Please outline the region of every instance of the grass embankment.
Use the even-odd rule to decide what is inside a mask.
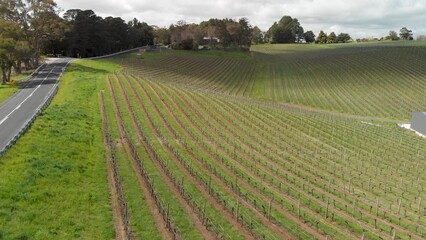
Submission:
[[[27,134],[22,137],[13,148],[0,158],[0,239],[113,239],[114,235],[106,172],[106,167],[102,140],[101,121],[99,112],[98,95],[99,91],[105,87],[105,76],[119,67],[110,63],[80,60],[73,63],[61,80],[60,90],[49,107],[41,114]]]

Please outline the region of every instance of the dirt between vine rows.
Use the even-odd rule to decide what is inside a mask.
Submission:
[[[271,222],[262,214],[256,209],[253,209],[253,211],[256,215],[262,219],[263,223],[271,228],[271,229],[282,237],[286,239],[290,239],[292,238],[291,234],[290,234],[286,232],[282,228],[275,224]],[[236,195],[236,193],[234,192],[227,186],[222,183],[223,188],[230,194],[232,195]],[[176,118],[172,112],[164,102],[165,101],[162,101],[163,103],[166,107],[168,112],[175,120],[177,122],[180,124],[176,119]],[[241,198],[241,203],[245,205],[246,207],[251,208],[251,207],[250,203],[245,200],[246,199]],[[210,171],[205,165],[201,164],[201,166],[206,172],[210,172]],[[213,178],[218,182],[222,182],[219,178],[212,174],[212,178]],[[196,142],[188,133],[184,134],[189,138]],[[158,95],[156,91],[150,86],[151,88],[159,99],[161,99]],[[315,237],[315,235],[319,236],[317,231],[311,231]],[[243,182],[243,185],[253,190],[252,188]],[[190,152],[186,149],[189,154],[193,156],[194,156],[192,152]],[[228,172],[229,175],[229,173],[228,169],[224,170]],[[174,104],[176,104],[173,99]],[[147,94],[147,92],[144,93]],[[163,121],[165,121],[164,118]],[[261,198],[263,198],[262,195]],[[214,160],[213,156],[212,157]]]
[[[377,218],[377,221],[379,221],[383,224],[391,228],[395,228],[395,231],[396,229],[398,233],[404,233],[408,236],[413,235],[413,234],[418,236],[418,234],[416,233],[411,232],[407,230],[401,225],[396,225],[391,222],[387,221],[385,220],[387,219],[379,218],[367,210],[366,210],[362,208],[361,209],[357,209],[365,215],[368,216],[372,218]],[[382,233],[382,230],[373,228],[373,227],[369,225],[364,225],[368,223],[366,223],[354,218],[358,223],[364,226],[372,232],[374,232],[379,235]],[[330,193],[328,193],[323,189],[319,187],[319,188],[316,189],[321,193],[326,195],[330,195]],[[336,196],[332,194],[331,194],[330,198],[333,200],[339,201],[339,199],[343,201],[343,200]],[[336,209],[348,218],[352,216],[346,213],[346,212],[340,209]],[[349,191],[344,188],[340,188],[340,190],[349,195],[352,195],[350,191]],[[416,227],[421,227],[417,223],[411,220],[408,221]],[[385,212],[397,218],[398,216],[395,214],[391,212]],[[325,180],[320,179],[316,179],[321,183],[326,184]],[[362,199],[359,200],[362,202],[367,205],[370,204]],[[298,158],[297,156],[293,156],[293,157]]]
[[[153,161],[153,162],[161,176],[168,188],[174,195],[177,199],[179,203],[183,208],[187,216],[189,216],[198,231],[200,232],[204,239],[214,239],[216,238],[211,232],[206,229],[199,219],[196,214],[182,196],[177,188],[171,181],[168,175],[164,173],[162,168],[157,161]],[[127,97],[125,97],[126,105],[128,111],[132,113],[131,115],[132,123],[137,131],[140,141],[144,146],[151,158],[151,159],[155,159],[152,153],[146,145],[146,142],[143,142],[143,138],[141,136],[140,130],[138,126],[137,121],[133,115],[134,112],[129,102]],[[123,88],[119,79],[115,78],[119,83],[120,89],[123,96],[127,96],[127,94]]]
[[[393,227],[399,231],[397,232],[402,232],[410,236],[410,232],[403,228],[399,225],[395,225],[388,222],[383,219],[380,218],[376,219],[385,225],[389,227]],[[366,223],[354,218],[354,220],[367,229],[379,235],[380,235],[380,233],[378,229],[374,229],[371,225],[366,225]],[[328,195],[331,199],[336,201],[340,201],[340,198],[339,198],[334,195],[328,193],[321,188],[317,188],[317,192],[318,191],[323,194]],[[363,209],[359,209],[359,211],[363,212],[363,216],[365,213],[365,215],[370,217],[375,218],[374,215]],[[351,216],[345,212],[339,209],[335,209],[340,213],[348,218],[352,218],[352,216]],[[228,124],[233,124],[226,119],[222,118],[223,120],[228,122]],[[281,169],[281,168],[274,163],[270,163],[277,167]],[[323,180],[318,180],[322,183],[327,183]],[[344,188],[343,191],[349,194],[352,194],[349,192],[347,192]],[[219,115],[217,116],[222,116],[217,112],[215,113]],[[260,153],[256,153],[257,155],[261,157],[262,156],[258,154]],[[297,156],[293,156],[293,157],[298,158]],[[271,144],[275,144],[272,141]],[[267,169],[266,170],[269,172]]]
[[[317,231],[311,228],[310,226],[300,219],[290,214],[286,211],[283,211],[282,214],[283,214],[288,218],[299,225],[300,226],[306,231],[316,237],[320,239],[320,238],[325,237]],[[269,200],[265,198],[257,189],[253,188],[253,186],[244,181],[238,182],[241,184],[245,187],[251,190],[252,193],[256,192],[258,197],[259,197],[263,200],[265,201]],[[220,146],[215,142],[211,142],[211,144],[217,148],[221,149],[222,153],[225,154],[221,146]],[[229,174],[231,174],[230,170],[221,164],[217,165],[221,165],[224,170],[225,171]],[[211,155],[211,153],[208,154],[213,158],[215,157]],[[199,115],[198,114],[198,113],[193,112],[193,114]],[[281,210],[283,210],[280,205],[278,205]],[[174,104],[176,104],[173,99]],[[191,107],[189,109],[192,111]],[[194,138],[194,142],[196,142]],[[260,216],[264,217],[263,215]]]
[[[103,136],[103,140],[106,152],[107,158],[107,173],[108,185],[110,190],[112,205],[112,210],[114,223],[114,227],[116,235],[116,240],[127,240],[124,221],[123,217],[121,213],[123,208],[120,206],[117,186],[114,178],[112,162],[111,151],[112,151],[109,147],[107,137],[104,132],[109,130],[104,128]],[[106,116],[104,110],[104,102],[103,95],[100,95],[100,105],[103,123],[107,122]]]
[[[172,235],[168,229],[164,220],[153,198],[152,194],[149,190],[148,184],[138,172],[137,170],[137,165],[131,156],[129,147],[127,141],[123,140],[124,141],[120,141],[124,147],[128,156],[131,160],[130,162],[134,170],[138,180],[139,186],[142,192],[145,197],[145,201],[153,217],[156,226],[163,239],[173,239]],[[116,104],[115,100],[113,100],[113,105],[115,110],[116,120],[119,124],[121,122],[121,118],[118,114],[118,107]],[[110,90],[112,94],[114,99],[116,98],[111,81],[108,81]],[[120,126],[122,125],[118,124],[120,133],[121,139],[125,139],[123,136],[125,135],[124,130]]]
[[[113,213],[114,225],[116,236],[116,240],[127,240],[125,229],[124,220],[122,217],[121,212],[121,207],[119,203],[116,185],[114,182],[114,179],[112,171],[112,167],[110,163],[109,163],[107,167],[108,175],[108,184],[109,186],[112,199],[112,207]]]
[[[191,181],[203,195],[217,210],[221,210],[226,220],[231,223],[240,230],[240,234],[242,234],[243,235],[245,239],[254,239],[253,235],[246,229],[242,227],[234,217],[233,214],[229,213],[222,205],[218,203],[216,199],[212,196],[204,189],[202,184],[198,181],[190,174],[188,172],[180,163],[176,158],[176,156],[173,156],[175,161],[180,167],[181,171],[186,177],[186,179],[191,179]],[[140,105],[143,104],[139,98],[138,97],[138,102]],[[136,95],[136,91],[133,87],[133,85],[131,85],[134,92]],[[142,86],[139,87],[144,90]],[[144,109],[145,113],[147,114],[146,110]]]

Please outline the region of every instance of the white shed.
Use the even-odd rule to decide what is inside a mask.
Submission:
[[[424,135],[426,135],[426,112],[414,112],[412,115],[412,119],[411,128]]]

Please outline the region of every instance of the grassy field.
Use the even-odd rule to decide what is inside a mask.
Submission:
[[[77,61],[71,65],[62,79],[60,90],[48,109],[41,115],[33,125],[30,131],[21,138],[15,146],[0,158],[0,239],[113,239],[112,217],[106,178],[106,166],[104,158],[98,100],[98,94],[100,89],[104,88],[106,75],[119,67],[114,65],[89,61]]]
[[[426,190],[426,143],[424,139],[388,120],[407,120],[412,110],[424,110],[424,95],[426,46],[420,43],[390,42],[378,44],[255,46],[250,54],[231,52],[194,52],[172,51],[124,55],[107,61],[81,60],[73,63],[61,81],[61,88],[51,105],[34,124],[32,128],[0,161],[0,239],[113,239],[119,222],[128,227],[124,231],[134,239],[426,239]],[[120,190],[112,189],[110,174],[114,175],[113,182]],[[125,222],[116,217],[120,213]]]
[[[243,53],[218,53],[214,52],[204,53],[165,52],[158,54],[145,54],[143,59],[132,58],[120,61],[130,70],[137,71],[147,79],[183,85],[188,88],[217,92],[232,95],[297,104],[335,112],[404,120],[410,119],[412,111],[421,111],[426,104],[425,80],[426,70],[425,64],[426,46],[425,42],[386,42],[382,43],[315,45],[263,45],[253,46],[251,56]],[[153,61],[151,56],[156,56]]]

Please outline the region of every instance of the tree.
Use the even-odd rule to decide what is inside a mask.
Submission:
[[[12,21],[0,19],[0,69],[2,73],[2,84],[6,84],[6,82],[10,81],[10,77],[12,69],[12,67],[16,67],[25,58],[29,48],[27,43],[25,40],[25,35],[20,26],[16,23]]]
[[[323,32],[325,31],[321,30],[317,37],[316,42],[316,43],[320,43],[322,44],[327,43],[327,35]]]
[[[333,32],[331,32],[327,37],[327,43],[337,43],[337,37],[335,33]]]
[[[300,40],[300,39],[303,35],[303,29],[300,24],[298,20],[295,18],[294,19],[289,16],[283,16],[280,20],[279,22],[275,22],[268,30],[268,34],[270,38],[271,43],[293,43]]]
[[[251,25],[249,23],[247,18],[242,18],[238,20],[239,30],[239,39],[237,42],[240,47],[246,47],[250,48],[252,41],[253,33],[253,29]]]
[[[400,33],[399,35],[401,39],[406,40],[413,40],[413,37],[412,30],[410,30],[405,27],[403,27],[402,29],[401,27]]]
[[[13,59],[14,43],[12,39],[10,38],[2,38],[4,37],[0,38],[0,69],[2,73],[2,85],[6,84],[8,80],[8,74],[9,70],[13,65]]]
[[[34,67],[38,65],[38,61],[41,49],[42,49],[51,42],[64,36],[63,32],[67,29],[62,25],[64,21],[58,16],[56,3],[52,0],[2,0],[0,3],[0,18],[11,21],[19,25],[25,35],[25,40],[29,42],[32,52],[31,61]]]
[[[256,26],[254,27],[253,28],[253,33],[252,42],[255,44],[263,44],[264,42],[264,33]]]
[[[336,41],[339,43],[346,43],[350,41],[351,39],[350,35],[346,33],[340,33],[337,37]]]
[[[305,40],[308,44],[309,43],[315,42],[315,34],[311,31],[307,31],[304,35]]]
[[[168,29],[164,28],[155,28],[153,29],[154,43],[157,44],[161,44],[166,45],[170,44],[170,32]]]
[[[391,30],[390,32],[389,30],[389,34],[386,38],[387,40],[391,40],[393,41],[401,39],[399,38],[397,33],[395,31]]]

